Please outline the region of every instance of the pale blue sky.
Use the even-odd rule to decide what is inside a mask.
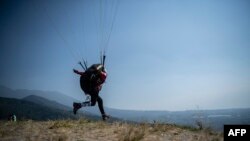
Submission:
[[[103,98],[106,106],[114,108],[148,110],[185,110],[194,109],[198,106],[202,109],[213,109],[250,107],[250,2],[246,0],[153,0],[119,0],[118,9],[107,51],[107,67],[109,75],[106,84],[100,94]],[[73,68],[81,69],[77,62],[82,56],[88,58],[88,63],[95,63],[99,61],[99,46],[102,40],[99,35],[105,35],[111,22],[110,16],[116,12],[110,12],[112,1],[103,1],[104,11],[106,8],[106,14],[103,19],[103,31],[100,27],[100,0],[93,1],[89,0],[76,0],[72,1],[66,0],[41,0],[33,1],[29,0],[19,1],[0,1],[0,84],[13,88],[48,90],[58,91],[79,99],[84,98],[79,85],[79,77],[72,73]]]

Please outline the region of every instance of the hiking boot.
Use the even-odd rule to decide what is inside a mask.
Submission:
[[[102,117],[103,121],[104,121],[110,118],[110,116],[105,114],[103,114]]]
[[[75,103],[74,101],[73,106],[73,113],[76,114],[77,110],[81,108],[82,107],[81,103]]]

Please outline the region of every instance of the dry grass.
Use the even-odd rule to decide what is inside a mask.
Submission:
[[[65,128],[69,128],[73,127],[73,125],[70,120],[62,120],[58,121],[50,121],[51,123],[50,122],[51,126],[48,128],[50,129]]]
[[[3,141],[68,141],[141,141],[150,141],[154,140],[161,141],[195,141],[193,140],[202,141],[223,141],[223,136],[219,133],[213,132],[210,130],[195,130],[189,127],[185,127],[173,125],[156,123],[157,124],[133,124],[117,122],[112,123],[108,123],[100,121],[93,121],[85,119],[78,120],[67,120],[45,121],[21,121],[14,123],[9,122],[5,121],[0,121],[0,140]]]
[[[145,134],[146,128],[146,126],[142,125],[126,125],[126,128],[122,128],[124,129],[119,133],[118,137],[119,141],[138,141],[143,139],[146,133]]]

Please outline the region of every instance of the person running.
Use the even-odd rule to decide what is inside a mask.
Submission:
[[[95,106],[97,101],[99,109],[102,115],[102,119],[105,120],[109,118],[109,116],[105,113],[103,105],[103,101],[101,97],[99,95],[100,90],[101,90],[104,83],[107,77],[107,73],[106,70],[102,64],[93,64],[93,65],[88,68],[87,68],[85,72],[81,72],[77,70],[73,69],[73,72],[79,75],[80,75],[80,84],[81,88],[84,92],[86,95],[90,95],[90,100],[84,101],[86,102],[78,103],[74,102],[73,105],[73,111],[75,115],[79,109],[83,107],[90,106]]]

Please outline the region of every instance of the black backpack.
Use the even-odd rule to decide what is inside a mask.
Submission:
[[[92,65],[88,68],[87,69],[85,72],[85,75],[82,75],[80,79],[81,88],[86,92],[84,93],[88,93],[88,91],[94,88],[97,84],[97,82],[100,76],[100,72],[103,71],[104,68],[102,64],[94,64]]]

